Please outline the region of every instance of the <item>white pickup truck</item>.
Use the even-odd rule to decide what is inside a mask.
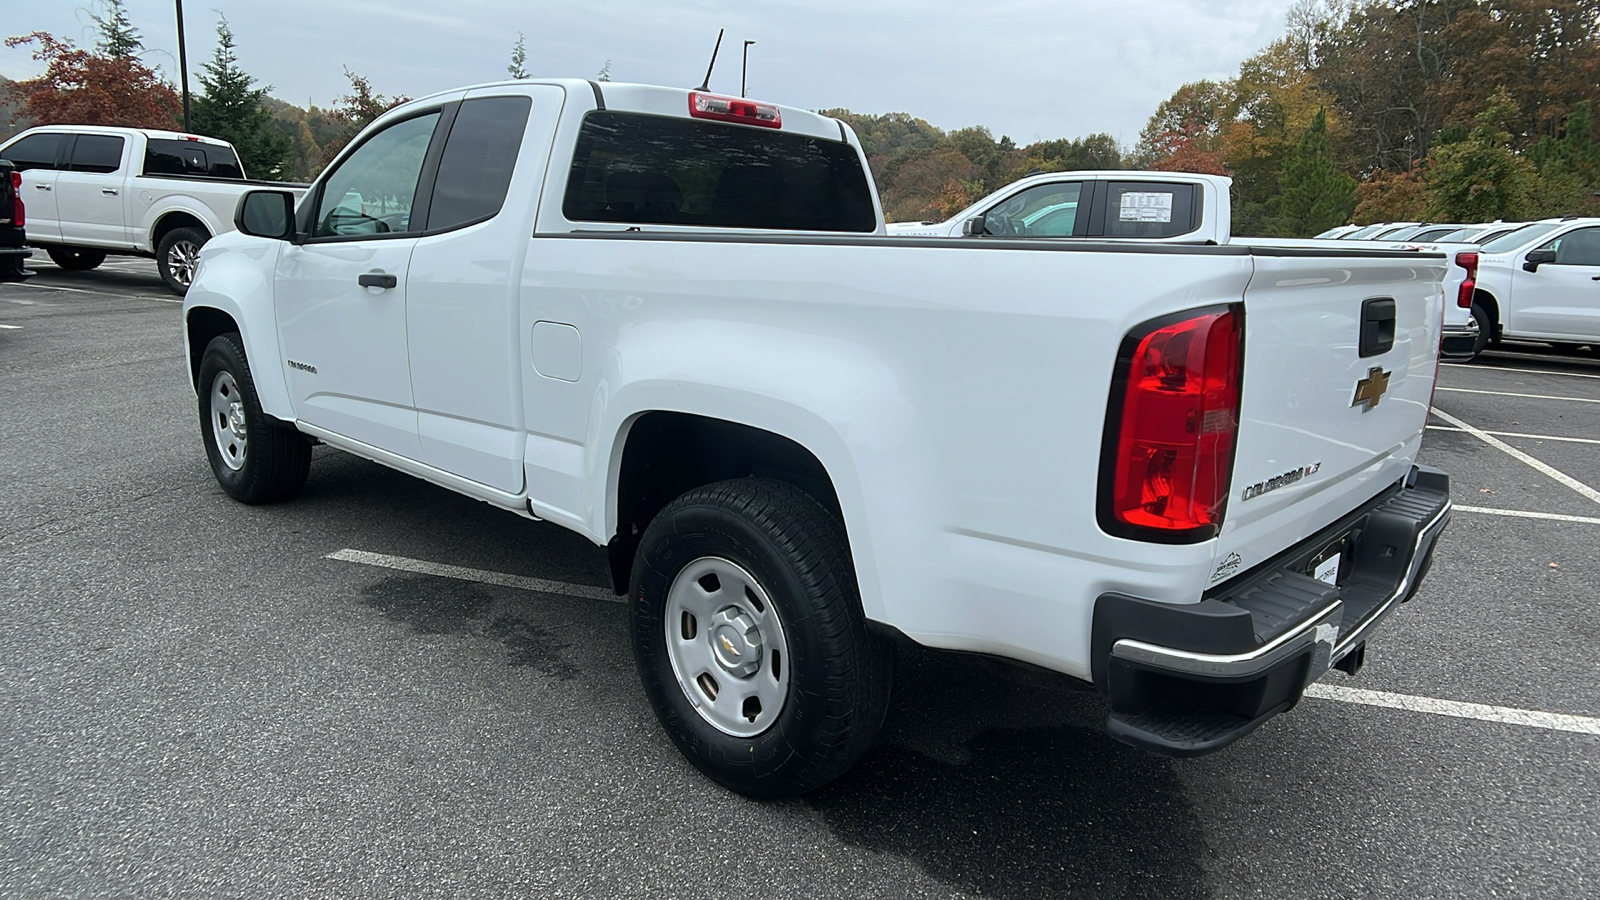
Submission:
[[[224,141],[188,134],[146,129],[69,125],[54,125],[28,129],[0,145],[0,159],[10,160],[22,176],[22,192],[28,207],[28,242],[43,249],[60,268],[77,271],[94,269],[110,254],[155,256],[162,279],[173,292],[183,296],[192,278],[200,247],[214,236],[232,228],[232,216],[242,193],[267,184],[304,194],[304,186],[247,180],[233,147]]]
[[[319,178],[297,210],[291,193],[255,190],[242,199],[234,232],[209,243],[184,305],[185,337],[205,452],[222,490],[246,504],[290,499],[307,479],[312,438],[525,516],[556,522],[607,548],[614,589],[628,598],[636,666],[665,731],[689,759],[716,782],[757,797],[796,794],[833,779],[871,745],[888,705],[894,641],[995,655],[1090,681],[1109,698],[1107,726],[1118,739],[1158,752],[1190,756],[1218,749],[1289,707],[1333,665],[1354,673],[1377,621],[1415,593],[1450,511],[1447,475],[1415,464],[1437,371],[1444,256],[1373,248],[889,238],[859,142],[845,124],[804,110],[671,88],[560,80],[482,85],[412,101],[374,121]]]
[[[986,196],[943,222],[889,223],[888,234],[907,237],[996,237],[1218,244],[1243,243],[1257,247],[1308,248],[1325,239],[1240,238],[1231,234],[1230,177],[1198,173],[1118,170],[1048,172],[1021,179]],[[1444,308],[1441,353],[1447,358],[1472,358],[1487,338],[1478,325],[1482,315],[1470,311],[1478,260],[1476,244],[1374,240],[1369,246],[1445,253],[1451,264],[1444,283],[1444,296],[1457,300]]]
[[[1473,356],[1491,341],[1503,339],[1534,341],[1563,345],[1587,345],[1594,353],[1600,353],[1600,218],[1567,217],[1531,223],[1483,246],[1471,311],[1481,331]]]

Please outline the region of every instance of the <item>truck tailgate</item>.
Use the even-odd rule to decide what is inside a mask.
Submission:
[[[1442,254],[1361,252],[1256,248],[1256,270],[1245,295],[1244,372],[1233,477],[1210,585],[1220,584],[1322,529],[1405,477],[1415,460],[1426,423],[1436,374],[1447,259]],[[1392,318],[1392,343],[1385,340],[1385,318]],[[1363,346],[1364,317],[1371,335]]]

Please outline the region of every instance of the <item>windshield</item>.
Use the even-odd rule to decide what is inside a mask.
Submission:
[[[1482,249],[1486,253],[1497,253],[1510,252],[1536,240],[1559,227],[1559,223],[1534,223],[1523,227],[1511,232],[1484,245]]]
[[[1355,240],[1362,239],[1386,227],[1383,223],[1364,227],[1345,235],[1340,236],[1338,239],[1347,240]]]

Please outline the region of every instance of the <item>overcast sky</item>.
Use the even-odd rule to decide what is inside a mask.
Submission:
[[[1283,33],[1289,0],[965,0],[810,0],[803,2],[708,0],[610,0],[603,2],[509,0],[190,0],[186,8],[191,90],[200,90],[194,74],[214,49],[217,10],[231,21],[243,67],[288,102],[326,106],[347,89],[342,66],[368,77],[381,94],[418,96],[452,87],[504,78],[516,32],[526,33],[529,71],[536,75],[593,77],[609,59],[613,80],[696,87],[703,75],[719,27],[727,29],[711,88],[738,94],[742,41],[756,41],[749,51],[748,90],[751,97],[812,109],[842,107],[861,112],[907,111],[945,129],[981,124],[1020,143],[1106,131],[1130,146],[1158,103],[1186,81],[1231,77],[1240,62]],[[96,0],[0,0],[0,27],[9,35],[41,30],[91,45],[95,35],[87,12]],[[174,0],[130,0],[125,4],[149,51],[145,59],[176,80],[178,70]],[[42,70],[25,49],[0,48],[0,75],[29,78]]]

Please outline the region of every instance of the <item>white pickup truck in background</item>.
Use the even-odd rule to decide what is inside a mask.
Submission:
[[[888,237],[859,141],[844,123],[796,108],[661,87],[554,79],[481,85],[411,101],[376,120],[321,175],[302,204],[284,190],[246,193],[232,232],[206,245],[183,314],[203,447],[221,489],[246,504],[290,499],[308,478],[313,438],[521,515],[562,525],[606,548],[614,590],[627,596],[634,660],[664,730],[690,760],[718,783],[758,797],[796,794],[835,778],[870,747],[888,706],[895,640],[1022,661],[1093,683],[1108,699],[1107,729],[1120,740],[1164,754],[1214,752],[1294,704],[1332,665],[1355,673],[1376,623],[1416,592],[1450,512],[1447,475],[1415,465],[1437,372],[1444,255],[1320,242],[1314,246]]]
[[[909,237],[1001,237],[1215,244],[1310,248],[1327,239],[1240,238],[1231,234],[1231,177],[1197,173],[1121,170],[1087,170],[1044,173],[1021,179],[988,195],[944,222],[889,223],[888,234]],[[1443,313],[1441,352],[1446,358],[1472,358],[1488,338],[1480,336],[1479,317],[1470,310],[1477,265],[1476,244],[1372,240],[1365,245],[1387,249],[1430,251],[1445,254],[1451,263],[1442,291],[1448,300]]]
[[[1600,218],[1568,217],[1532,222],[1482,247],[1471,311],[1482,333],[1473,355],[1489,343],[1503,339],[1541,342],[1562,345],[1587,345],[1591,351],[1600,355]]]
[[[239,197],[248,190],[267,185],[304,193],[304,186],[246,180],[233,146],[217,139],[159,130],[68,125],[55,125],[28,129],[0,145],[0,159],[10,160],[22,176],[22,192],[28,209],[28,243],[42,249],[64,270],[88,270],[100,265],[108,254],[154,256],[166,286],[181,297],[192,279],[200,247],[217,234],[230,230]]]

